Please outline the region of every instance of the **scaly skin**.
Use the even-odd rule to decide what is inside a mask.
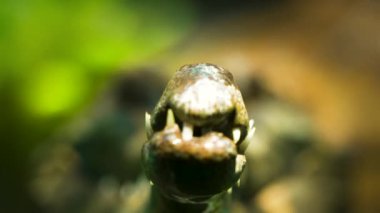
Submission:
[[[209,203],[226,196],[221,196],[238,181],[245,165],[244,146],[242,149],[242,144],[253,131],[253,122],[249,121],[248,116],[240,91],[234,83],[231,73],[217,66],[210,64],[196,64],[184,66],[178,70],[168,84],[162,96],[151,115],[147,114],[146,121],[148,140],[144,145],[142,152],[143,166],[148,177],[154,185],[155,194],[162,196],[160,200],[167,200],[167,203],[179,203],[173,211],[177,211],[185,205],[202,205],[209,204],[207,211],[214,211],[216,207]],[[169,209],[164,209],[157,208],[157,212],[172,211]]]
[[[166,115],[168,108],[173,109],[174,113],[182,121],[187,121],[196,126],[209,127],[214,128],[217,130],[222,130],[227,136],[231,136],[231,132],[226,132],[234,127],[240,128],[242,134],[239,143],[244,139],[247,133],[249,119],[240,90],[234,83],[232,74],[226,70],[215,65],[209,64],[195,64],[184,66],[177,71],[174,76],[169,82],[164,92],[154,110],[151,117],[151,124],[154,132],[162,130],[165,126]]]

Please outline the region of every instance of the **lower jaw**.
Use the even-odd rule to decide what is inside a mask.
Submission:
[[[210,198],[227,190],[237,182],[242,171],[236,173],[236,157],[231,158],[218,161],[200,161],[193,158],[183,159],[172,156],[167,156],[151,155],[149,160],[149,168],[145,168],[149,178],[160,193],[169,198],[178,202],[187,203],[198,203],[207,202]]]

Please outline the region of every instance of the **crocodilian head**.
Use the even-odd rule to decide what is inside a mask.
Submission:
[[[253,121],[248,119],[248,115],[240,92],[235,84],[231,73],[215,65],[209,64],[195,64],[184,66],[178,70],[170,81],[151,115],[146,112],[146,128],[148,140],[143,146],[142,157],[144,169],[149,179],[164,196],[182,202],[195,203],[206,202],[214,196],[224,192],[233,186],[239,179],[245,164],[244,152],[250,139],[254,132]]]

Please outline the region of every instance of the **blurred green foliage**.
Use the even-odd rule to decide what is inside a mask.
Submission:
[[[74,109],[82,104],[90,94],[94,86],[122,66],[131,66],[142,63],[151,56],[174,44],[190,31],[194,18],[194,11],[189,3],[185,1],[134,1],[130,0],[92,1],[85,0],[79,1],[39,0],[32,1],[23,0],[6,0],[1,3],[0,12],[0,78],[3,84],[11,82],[6,89],[17,92],[13,94],[28,111],[39,116],[48,116],[63,113]]]
[[[135,67],[144,65],[148,60],[174,45],[192,30],[196,16],[195,10],[190,1],[182,0],[147,1],[129,0],[66,0],[2,0],[0,4],[0,134],[1,138],[0,149],[0,168],[4,171],[0,177],[0,187],[4,196],[0,195],[0,199],[14,208],[11,212],[33,212],[33,205],[28,196],[28,181],[31,174],[30,155],[36,146],[45,143],[56,130],[87,105],[91,104],[95,96],[106,82],[119,70],[131,70]],[[12,205],[16,201],[24,205]],[[5,210],[7,205],[1,205]]]

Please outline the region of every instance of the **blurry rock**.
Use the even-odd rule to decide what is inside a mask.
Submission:
[[[335,180],[319,178],[305,177],[295,177],[283,178],[267,186],[260,192],[255,201],[261,210],[266,213],[299,213],[308,212],[312,213],[329,212],[342,212],[334,209],[337,193],[336,187],[334,184]]]

